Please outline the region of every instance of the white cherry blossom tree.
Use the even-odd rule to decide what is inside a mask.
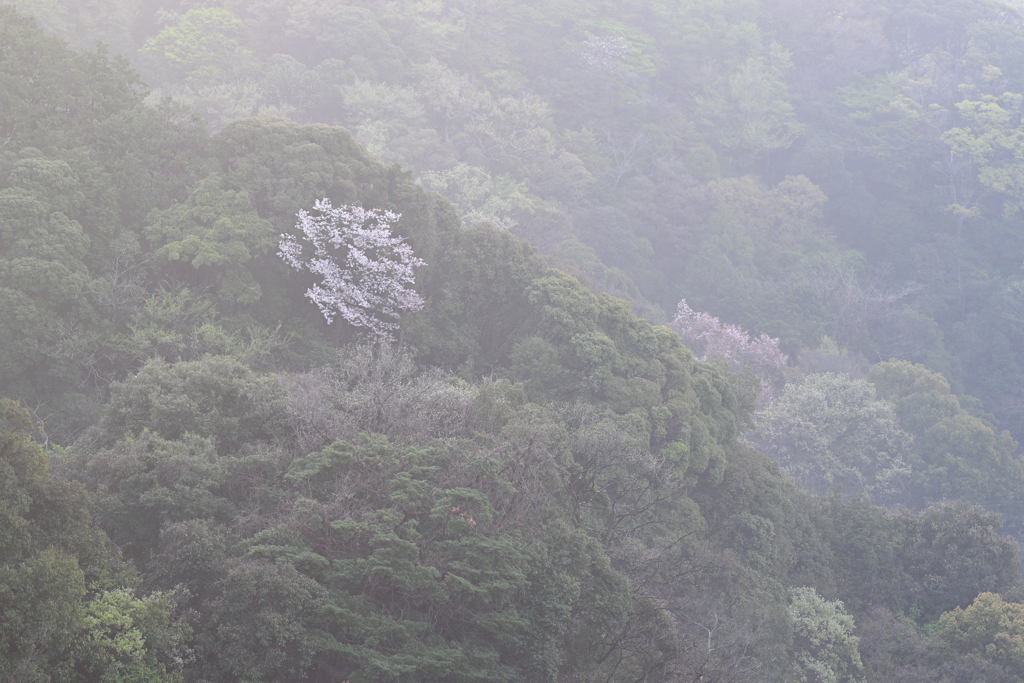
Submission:
[[[307,290],[306,296],[317,305],[329,324],[339,315],[352,325],[367,328],[376,336],[390,338],[399,325],[395,322],[402,312],[421,309],[424,302],[414,288],[414,268],[425,264],[401,238],[392,235],[391,228],[401,217],[390,211],[346,205],[333,208],[329,199],[321,199],[314,204],[314,214],[300,209],[295,228],[299,234],[281,234],[278,254],[294,269],[309,271],[321,280]]]

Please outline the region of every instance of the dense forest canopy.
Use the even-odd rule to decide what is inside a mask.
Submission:
[[[334,681],[731,682],[1020,681],[1024,676],[1024,586],[1017,542],[1024,534],[1024,236],[1024,16],[1012,5],[986,1],[762,0],[602,2],[235,0],[23,0],[0,6],[0,648],[0,678],[21,683]]]

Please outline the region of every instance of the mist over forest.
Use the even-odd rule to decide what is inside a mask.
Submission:
[[[1024,162],[1024,5],[987,0],[160,0],[0,0],[0,124],[0,681],[19,683],[1009,683],[1024,677]]]

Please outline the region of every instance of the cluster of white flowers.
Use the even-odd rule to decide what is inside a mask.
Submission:
[[[586,32],[587,40],[583,43],[583,48],[579,53],[581,58],[588,66],[600,68],[606,70],[614,70],[629,53],[629,47],[621,37],[613,36],[599,36]]]
[[[368,328],[377,336],[389,338],[399,325],[389,319],[397,319],[400,312],[417,310],[423,307],[423,300],[411,287],[414,282],[414,268],[425,264],[401,238],[392,235],[391,226],[400,219],[400,215],[387,211],[344,205],[333,209],[328,199],[320,199],[314,206],[315,215],[300,209],[295,229],[301,234],[281,234],[278,254],[294,269],[307,270],[322,279],[305,293],[319,308],[329,324],[337,314],[353,325]]]
[[[770,401],[774,387],[782,378],[782,372],[789,358],[778,348],[779,340],[764,333],[753,339],[743,329],[736,325],[722,323],[719,319],[705,312],[694,312],[683,298],[678,304],[676,316],[669,325],[679,336],[682,342],[701,360],[706,360],[711,354],[723,356],[735,371],[747,367],[760,379],[762,387],[761,402]]]

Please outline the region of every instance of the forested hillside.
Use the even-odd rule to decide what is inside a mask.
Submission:
[[[789,356],[817,346],[825,334],[871,363],[895,357],[924,364],[948,377],[955,392],[976,396],[1019,438],[1024,435],[1021,287],[1024,256],[1018,223],[1024,172],[1017,129],[1024,83],[1022,17],[1012,4],[981,0],[917,3],[898,0],[756,0],[645,2],[374,1],[343,3],[307,0],[212,1],[20,0],[14,4],[75,44],[90,49],[97,38],[129,57],[150,87],[149,103],[170,95],[204,115],[215,130],[238,118],[271,115],[294,121],[345,126],[379,161],[401,164],[425,187],[448,197],[467,226],[489,223],[530,241],[564,270],[582,275],[596,287],[631,302],[634,312],[656,324],[670,320],[679,300],[752,331],[778,337]]]
[[[1024,367],[1021,125],[1024,19],[1007,4],[686,3],[323,2],[315,0],[188,2],[30,0],[0,7],[0,398],[0,615],[0,678],[16,682],[581,681],[1020,681],[1024,674],[1024,591],[1017,540],[1024,538]]]

